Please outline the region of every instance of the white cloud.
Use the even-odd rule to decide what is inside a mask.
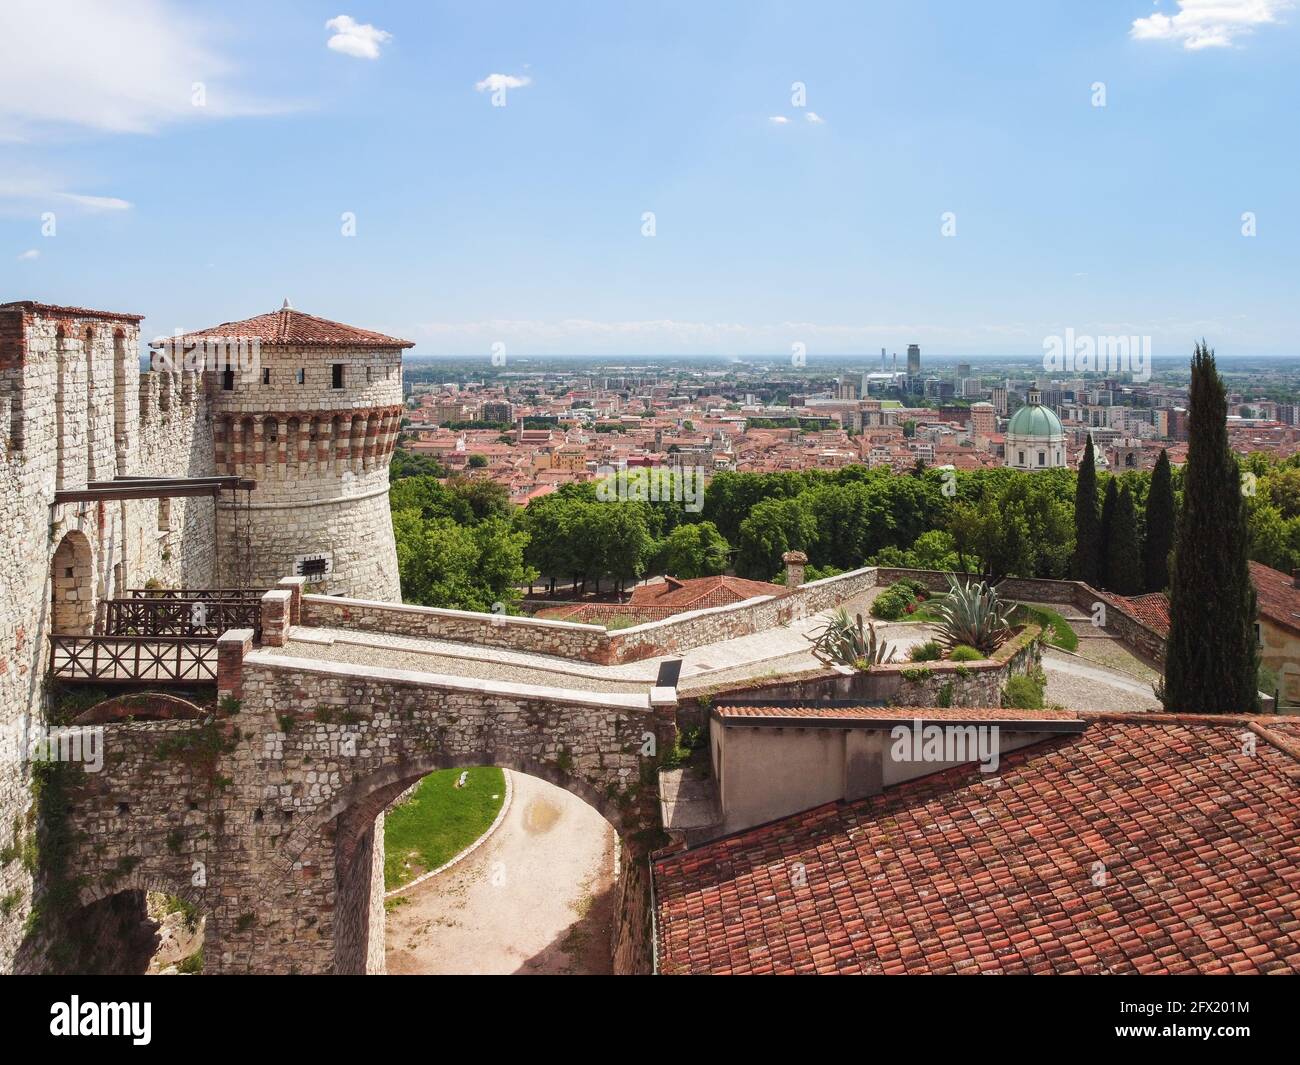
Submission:
[[[118,198],[97,196],[63,192],[57,192],[52,194],[59,198],[73,203],[89,211],[95,211],[126,210],[131,208],[131,202]]]
[[[208,30],[167,0],[115,0],[111,5],[97,0],[4,0],[4,27],[0,37],[0,141],[29,140],[42,133],[71,127],[103,132],[151,133],[168,124],[208,117],[271,113],[285,108],[247,99],[228,87],[231,65],[207,45]],[[206,106],[195,106],[196,85],[202,85]]]
[[[789,120],[786,116],[775,115],[777,116],[770,116],[768,121],[774,124],[781,125],[788,124]]]
[[[374,60],[379,58],[381,46],[392,38],[391,34],[372,25],[359,23],[348,15],[340,15],[325,22],[326,28],[336,31],[327,41],[327,48],[354,57]]]
[[[30,249],[23,252],[17,257],[19,261],[30,261],[39,258],[40,254],[39,250],[34,249]]]
[[[807,111],[805,117],[808,122],[816,124],[824,124],[825,120],[815,112],[811,111]]]
[[[67,191],[59,179],[33,173],[25,176],[6,176],[0,180],[0,211],[6,214],[30,214],[70,207],[80,211],[92,213],[129,210],[133,206],[130,202],[120,198]]]
[[[493,92],[503,89],[515,89],[525,87],[531,84],[531,78],[527,76],[519,76],[496,73],[492,73],[475,84],[475,89],[480,92]]]
[[[1236,38],[1252,34],[1256,27],[1278,22],[1277,16],[1294,7],[1295,0],[1178,0],[1179,12],[1173,16],[1157,13],[1133,20],[1130,36],[1137,40],[1163,40],[1180,41],[1186,50],[1231,46]]]

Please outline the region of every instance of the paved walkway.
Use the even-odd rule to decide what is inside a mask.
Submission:
[[[1135,711],[1162,709],[1149,684],[1131,675],[1095,664],[1053,648],[1045,648],[1042,663],[1047,680],[1046,701],[1069,709],[1084,710]]]
[[[603,693],[648,693],[661,663],[672,655],[609,667],[539,654],[430,639],[350,630],[296,626],[284,648],[270,649],[273,654],[527,685],[533,687]],[[1078,656],[1050,650],[1044,655],[1048,701],[1072,709],[1154,710],[1158,705],[1150,686],[1159,675],[1112,635],[1092,627],[1089,615],[1070,605],[1042,604],[1061,613],[1080,637]],[[693,648],[683,653],[679,689],[684,696],[721,684],[779,677],[824,668],[812,654],[810,637],[834,612],[829,609],[782,627]],[[935,635],[930,624],[876,622],[877,635],[895,648],[895,660],[905,662],[909,649]],[[845,604],[850,614],[860,613],[869,621],[869,606],[880,589],[871,589]]]
[[[409,900],[392,908],[386,923],[387,966],[389,974],[611,974],[610,946],[613,914],[614,831],[603,817],[579,798],[538,778],[512,772],[513,803],[494,835],[462,862],[397,897]]]

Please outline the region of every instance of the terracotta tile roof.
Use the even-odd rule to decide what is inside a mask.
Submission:
[[[1141,622],[1163,636],[1168,636],[1170,624],[1168,597],[1162,591],[1133,597],[1127,597],[1115,595],[1111,597],[1125,608]]]
[[[1296,632],[1300,632],[1300,589],[1296,588],[1292,577],[1252,560],[1249,564],[1251,576],[1257,592],[1259,615],[1273,622]]]
[[[775,704],[759,706],[716,704],[713,709],[718,717],[737,721],[769,719],[783,719],[881,721],[896,721],[909,722],[919,718],[925,722],[969,723],[1012,722],[1029,724],[1035,722],[1082,722],[1080,715],[1072,710],[1032,710],[993,708],[926,708],[887,706],[840,706],[832,705],[800,706]]]
[[[723,575],[682,580],[669,576],[663,582],[639,586],[634,590],[629,602],[633,606],[672,607],[681,611],[726,605],[759,596],[782,594],[785,590],[784,586]]]
[[[244,320],[224,323],[175,338],[167,338],[166,343],[185,343],[209,340],[256,340],[267,346],[290,346],[363,348],[409,348],[415,346],[413,341],[399,339],[310,315],[285,306],[279,310]]]
[[[969,765],[915,780],[859,802],[827,805],[682,852],[653,862],[659,966],[664,973],[1085,973],[1300,972],[1300,761],[1261,738],[1252,756],[1243,753],[1241,724],[1197,725],[1150,715],[1140,721],[1094,720],[1083,734],[1056,739],[1006,755],[994,781]]]
[[[0,304],[0,311],[16,310],[47,316],[92,318],[136,322],[142,321],[145,316],[131,313],[102,311],[79,307],[55,305],[27,300],[29,301],[16,301]]]

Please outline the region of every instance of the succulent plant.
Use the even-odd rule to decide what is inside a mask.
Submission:
[[[861,613],[852,619],[845,608],[837,609],[822,628],[806,638],[813,642],[812,654],[825,663],[851,666],[865,671],[875,665],[892,661],[895,652],[893,647],[878,638],[873,623],[864,624]]]
[[[1010,635],[1009,607],[1003,604],[994,588],[983,582],[959,583],[954,575],[948,574],[950,589],[946,596],[937,603],[935,611],[941,619],[938,625],[940,642],[950,649],[960,644],[971,646],[988,655]]]

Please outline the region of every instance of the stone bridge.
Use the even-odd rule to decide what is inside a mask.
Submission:
[[[645,971],[649,964],[648,888],[642,855],[660,839],[655,752],[670,749],[675,739],[676,697],[664,689],[593,691],[450,676],[275,653],[297,599],[283,592],[284,630],[266,634],[267,646],[254,650],[251,630],[228,631],[220,640],[219,711],[214,715],[164,697],[143,708],[138,701],[100,704],[83,724],[102,723],[104,763],[99,773],[68,764],[70,875],[83,905],[129,890],[155,890],[182,897],[206,915],[205,973],[360,973],[384,971],[382,812],[404,789],[432,770],[491,764],[538,776],[579,795],[608,819],[623,842],[614,961],[619,972]]]

